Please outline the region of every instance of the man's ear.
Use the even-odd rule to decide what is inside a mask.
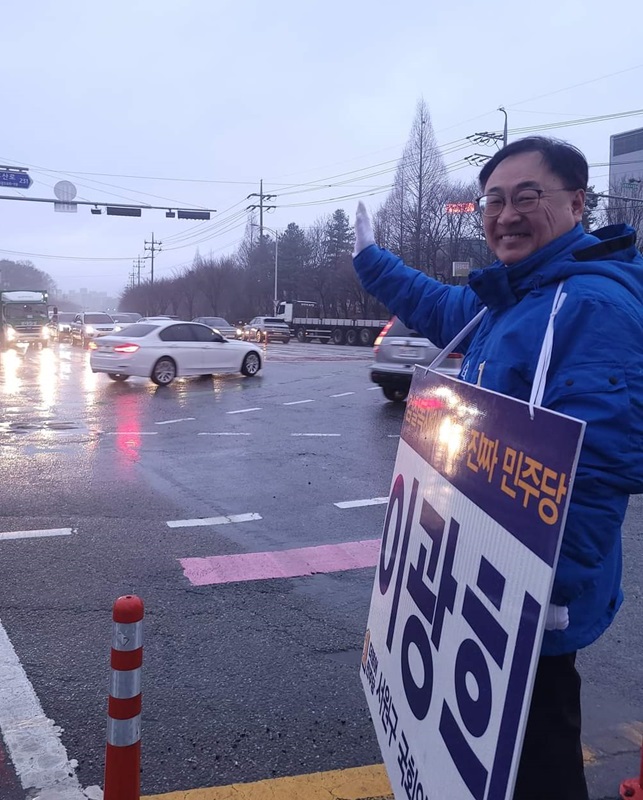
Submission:
[[[579,223],[582,219],[585,208],[585,204],[586,194],[585,190],[577,189],[572,200],[572,208],[575,221]]]

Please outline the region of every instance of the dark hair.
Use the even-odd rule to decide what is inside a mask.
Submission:
[[[574,146],[564,141],[547,137],[533,136],[514,141],[502,148],[484,166],[479,175],[479,181],[483,191],[489,178],[497,166],[508,157],[524,153],[539,152],[551,172],[559,177],[569,189],[587,189],[588,181],[588,163],[582,152]]]

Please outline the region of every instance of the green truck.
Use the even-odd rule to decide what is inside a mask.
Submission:
[[[44,290],[2,290],[0,294],[0,347],[4,349],[20,344],[39,343],[43,348],[49,345],[50,330],[48,326],[49,320],[48,291]]]

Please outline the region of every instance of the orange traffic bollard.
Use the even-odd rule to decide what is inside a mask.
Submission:
[[[140,800],[141,674],[143,651],[143,637],[142,632],[144,609],[142,600],[133,594],[117,598],[113,607],[113,618],[110,689],[108,707],[108,720],[104,786],[104,800]]]
[[[641,755],[641,761],[639,777],[625,780],[621,783],[619,791],[621,800],[643,800],[643,748],[642,746]]]

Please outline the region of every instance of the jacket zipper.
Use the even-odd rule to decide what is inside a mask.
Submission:
[[[482,383],[482,378],[486,362],[487,361],[483,361],[479,364],[478,369],[478,375],[476,385],[481,387]]]

